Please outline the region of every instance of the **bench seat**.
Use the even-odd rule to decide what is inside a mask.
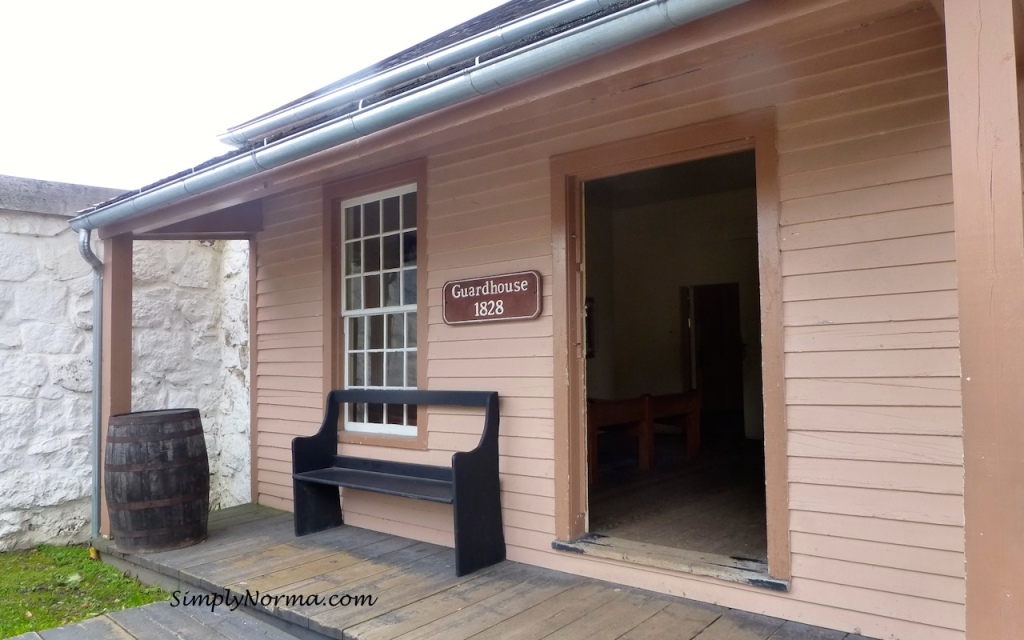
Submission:
[[[343,525],[339,488],[353,489],[453,505],[456,576],[461,576],[504,560],[506,556],[500,499],[498,460],[498,394],[494,392],[363,389],[331,391],[328,395],[324,421],[317,434],[293,438],[292,455],[295,535],[300,536]],[[450,467],[338,455],[338,432],[343,406],[348,403],[419,406],[424,405],[484,408],[483,425],[479,442],[473,450],[454,452]],[[439,414],[431,419],[444,420]]]
[[[392,462],[382,470],[372,470],[365,459],[338,456],[333,467],[314,470],[296,474],[297,480],[340,487],[344,487],[449,504],[455,499],[451,468]]]

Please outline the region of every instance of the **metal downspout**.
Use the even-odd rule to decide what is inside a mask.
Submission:
[[[81,229],[78,236],[78,244],[80,253],[93,269],[93,291],[92,368],[93,372],[92,391],[92,445],[91,455],[92,467],[91,538],[94,540],[100,537],[101,503],[100,463],[101,459],[101,434],[102,370],[101,365],[102,341],[103,271],[104,265],[91,249],[91,229]]]

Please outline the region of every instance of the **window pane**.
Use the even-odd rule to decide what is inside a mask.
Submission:
[[[417,426],[417,405],[406,405],[406,424],[412,426]]]
[[[365,377],[364,373],[365,357],[364,353],[358,353],[349,355],[349,386],[357,387],[365,385]]]
[[[416,228],[417,195],[416,191],[402,195],[403,223],[403,228]]]
[[[413,269],[406,269],[402,271],[403,287],[403,293],[404,297],[403,304],[408,305],[417,303],[417,287],[416,285],[417,271],[414,267]]]
[[[375,315],[368,318],[369,324],[369,334],[368,349],[384,349],[384,316],[380,315]]]
[[[399,272],[389,272],[383,274],[384,280],[384,299],[383,306],[388,307],[401,305],[400,294],[400,276]]]
[[[369,385],[379,387],[383,386],[384,378],[384,361],[382,352],[373,352],[368,354],[369,370]]]
[[[400,211],[399,196],[387,198],[383,202],[383,232],[398,231],[400,226]]]
[[[376,237],[364,240],[363,259],[363,267],[366,272],[378,271],[380,268],[380,239]]]
[[[365,415],[366,405],[363,403],[353,403],[349,405],[349,420],[355,422],[365,422]]]
[[[347,310],[357,310],[362,308],[362,283],[360,277],[346,279],[347,288],[346,295],[346,302],[345,306]]]
[[[416,231],[410,231],[403,234],[403,266],[416,266],[417,252],[417,242]]]
[[[344,238],[347,240],[361,237],[361,207],[357,205],[345,208],[345,221]]]
[[[383,421],[384,405],[380,404],[368,404],[367,409],[366,422],[375,423],[381,424]]]
[[[417,356],[416,352],[406,352],[406,386],[415,388],[417,385]]]
[[[401,314],[389,314],[387,317],[387,340],[386,349],[399,349],[404,348],[404,320]]]
[[[367,309],[380,308],[380,275],[373,275],[364,277],[364,287],[365,291],[364,306]]]
[[[345,262],[346,266],[345,275],[352,275],[361,273],[362,258],[361,255],[361,243],[358,241],[344,244]]]
[[[364,235],[368,236],[375,235],[380,233],[380,209],[378,200],[373,202],[369,202],[363,205],[364,213]]]
[[[366,319],[363,317],[352,318],[349,322],[349,349],[354,350],[361,350],[365,349],[365,333]]]
[[[386,385],[390,387],[401,387],[404,385],[403,366],[403,358],[404,352],[388,352],[386,360],[387,370],[386,381]]]
[[[413,348],[417,346],[417,312],[411,312],[406,315],[406,330],[407,346]]]
[[[397,234],[382,237],[383,249],[383,269],[395,269],[399,267],[401,262],[400,257],[401,252],[400,243],[400,236]]]
[[[388,424],[400,425],[404,424],[403,418],[404,418],[404,404],[389,404],[385,405],[386,413],[386,419]]]

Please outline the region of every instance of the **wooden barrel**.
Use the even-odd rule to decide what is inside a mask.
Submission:
[[[174,549],[198,543],[206,539],[209,507],[209,463],[200,416],[197,409],[172,409],[129,413],[110,416],[104,462],[105,492],[113,537],[118,547],[127,551],[156,551]]]

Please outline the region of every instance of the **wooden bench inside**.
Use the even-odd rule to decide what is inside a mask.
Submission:
[[[498,470],[498,394],[493,392],[404,390],[335,390],[328,394],[324,422],[316,435],[294,438],[292,446],[295,535],[300,536],[344,524],[339,492],[341,487],[442,503],[453,505],[456,563],[456,574],[462,576],[505,559],[506,552],[502,526]],[[339,419],[346,403],[389,404],[479,407],[484,409],[482,434],[478,446],[469,451],[453,453],[451,467],[337,455]]]

